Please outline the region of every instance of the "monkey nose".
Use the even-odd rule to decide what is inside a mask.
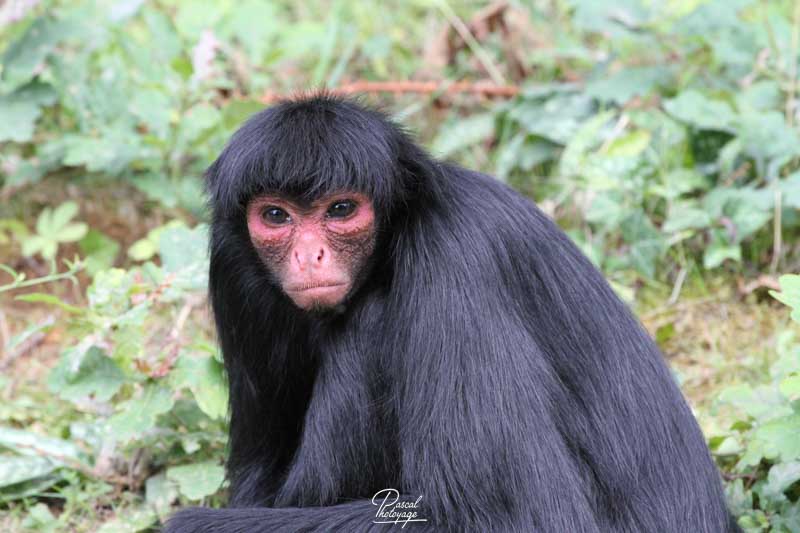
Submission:
[[[299,269],[303,270],[308,267],[309,268],[318,267],[322,266],[327,259],[327,255],[323,247],[311,248],[303,250],[295,250],[294,256]]]

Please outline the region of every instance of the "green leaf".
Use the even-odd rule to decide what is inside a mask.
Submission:
[[[31,84],[11,94],[0,96],[0,142],[5,141],[26,142],[33,139],[35,124],[41,113],[42,107],[52,104],[56,97],[55,93],[49,86],[42,84]]]
[[[167,516],[171,509],[171,504],[178,498],[178,490],[176,484],[168,480],[165,471],[148,478],[145,484],[145,497],[147,504],[153,507],[160,516]]]
[[[4,349],[4,353],[10,353],[18,347],[38,333],[49,330],[53,325],[56,320],[52,317],[48,317],[41,321],[33,323],[21,332],[14,335],[6,342]]]
[[[586,120],[590,117],[593,110],[592,99],[582,94],[572,94],[566,91],[560,91],[550,95],[546,98],[536,98],[524,99],[516,106],[509,111],[509,117],[516,121],[528,133],[539,136],[563,145],[571,141]]]
[[[153,258],[157,251],[157,243],[156,243],[149,239],[145,238],[135,242],[128,250],[127,254],[133,261],[144,261]]]
[[[704,252],[703,261],[705,269],[712,269],[721,265],[724,261],[729,259],[737,262],[741,262],[741,246],[737,243],[731,243],[720,230],[714,230],[711,232],[712,240]]]
[[[125,129],[112,128],[104,131],[102,137],[92,137],[80,135],[68,135],[64,137],[65,152],[63,162],[66,166],[83,166],[91,172],[104,171],[113,175],[121,173],[139,154],[140,148],[140,137],[133,132]]]
[[[465,119],[461,119],[450,123],[441,129],[433,143],[432,151],[440,157],[446,158],[459,151],[477,144],[491,137],[494,133],[495,113],[484,113],[475,115]]]
[[[708,212],[702,209],[694,201],[688,201],[684,202],[677,202],[671,205],[669,209],[667,218],[662,227],[663,231],[669,233],[675,233],[689,229],[703,229],[711,226],[712,220]]]
[[[220,488],[225,476],[224,468],[212,462],[205,462],[194,464],[172,467],[167,470],[167,478],[177,483],[180,491],[184,496],[191,500],[199,500],[205,497],[213,494]]]
[[[21,37],[10,44],[3,55],[0,62],[3,66],[2,79],[7,88],[12,90],[30,81],[41,67],[48,56],[54,51],[57,44],[72,34],[77,28],[69,22],[55,20],[48,16],[43,16],[36,19],[28,28]]]
[[[656,260],[666,251],[666,242],[643,211],[637,210],[627,217],[622,223],[621,228],[623,239],[631,245],[629,256],[632,266],[644,275],[652,278],[655,273]]]
[[[192,229],[185,227],[174,227],[166,228],[159,236],[159,251],[165,271],[174,272],[207,261],[208,229],[205,225],[199,225]]]
[[[34,303],[44,303],[58,307],[63,310],[73,314],[80,315],[84,314],[86,311],[82,308],[65,303],[55,295],[43,293],[29,293],[15,297],[16,300]]]
[[[50,226],[52,229],[48,230],[55,233],[68,224],[78,213],[79,209],[77,203],[70,201],[68,201],[61,204],[52,211],[50,219]],[[38,231],[41,233],[47,233],[44,231]]]
[[[774,501],[782,501],[786,499],[784,493],[791,485],[800,480],[800,462],[777,463],[770,468],[766,483],[760,492],[761,496],[768,498]]]
[[[119,411],[108,420],[108,431],[115,437],[122,441],[126,441],[141,436],[154,428],[158,416],[167,412],[173,407],[174,401],[171,391],[165,387],[151,383],[146,385],[139,395],[119,406]]]
[[[13,485],[45,476],[51,473],[56,469],[56,465],[46,458],[38,456],[18,456],[0,455],[0,490]]]
[[[90,229],[86,236],[79,241],[79,246],[85,257],[84,262],[87,271],[91,276],[100,271],[112,267],[120,249],[120,245],[116,241],[99,231],[94,229]]]
[[[40,435],[32,432],[13,428],[0,426],[0,446],[10,449],[21,455],[30,456],[44,456],[57,465],[71,466],[70,463],[77,462],[85,465],[88,461],[85,455],[76,444],[62,439]]]
[[[605,154],[612,157],[636,157],[646,150],[650,143],[652,135],[649,131],[643,130],[637,130],[614,140],[608,147]]]
[[[79,241],[88,233],[88,224],[82,223],[75,223],[69,224],[61,228],[54,236],[54,240],[55,240],[61,243]]]
[[[783,113],[774,110],[766,112],[754,112],[743,115],[737,120],[737,127],[738,137],[746,153],[754,157],[767,159],[782,157],[794,157],[800,155],[800,135],[795,128],[790,127],[786,122]]]
[[[228,399],[227,389],[223,366],[212,356],[203,355],[197,356],[186,353],[181,355],[176,366],[173,376],[178,387],[186,387],[190,389],[202,411],[212,418],[219,419],[223,418],[227,413]]]
[[[66,367],[67,359],[62,359],[61,363],[51,372],[48,381],[50,388],[66,400],[77,401],[92,398],[98,401],[109,401],[121,387],[126,379],[125,375],[118,365],[100,349],[92,346],[83,357],[77,372],[71,372]]]
[[[779,387],[780,392],[791,401],[800,399],[800,375],[793,375],[781,381]]]
[[[782,396],[778,394],[774,387],[760,387],[754,388],[748,385],[736,385],[725,388],[720,394],[719,398],[720,402],[734,406],[738,410],[758,421],[764,421],[791,414],[791,410]]]
[[[586,213],[586,220],[593,223],[599,224],[605,228],[617,228],[625,216],[629,214],[629,208],[623,205],[623,200],[617,191],[605,191],[597,194],[592,201]]]
[[[98,529],[96,533],[138,533],[144,531],[151,531],[156,524],[158,518],[154,510],[146,507],[137,507],[133,508],[126,508],[119,510],[115,517],[105,523]]]
[[[664,102],[664,107],[667,112],[682,121],[701,129],[731,131],[733,127],[735,116],[731,106],[725,101],[712,99],[695,90],[687,90],[680,93],[677,97]]]
[[[779,301],[792,308],[791,318],[796,322],[800,324],[800,275],[790,274],[779,277],[779,283],[781,288],[781,292],[774,291],[770,291],[770,295]]]
[[[590,82],[586,86],[586,94],[598,100],[615,103],[621,106],[637,96],[645,96],[670,80],[671,74],[669,70],[661,65],[652,67],[633,67],[625,68],[609,76],[604,76]]]
[[[777,458],[786,462],[800,460],[800,439],[797,438],[800,433],[800,413],[770,421],[765,424],[754,432],[754,441],[765,449],[765,456],[769,458]]]

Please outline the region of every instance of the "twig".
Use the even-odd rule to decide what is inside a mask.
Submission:
[[[20,346],[6,354],[0,362],[0,371],[6,370],[15,360],[28,353],[40,345],[45,340],[45,334],[41,332],[36,332],[24,341]]]
[[[686,266],[682,266],[678,274],[671,294],[668,300],[667,305],[674,305],[677,301],[680,295],[680,293],[688,272],[688,268]]]
[[[57,273],[55,263],[52,263],[51,274],[33,279],[26,279],[25,274],[18,272],[6,265],[0,263],[0,269],[8,274],[13,278],[11,282],[4,285],[0,285],[0,293],[9,291],[20,288],[24,288],[41,284],[59,281],[67,279],[77,285],[77,278],[74,276],[83,269],[83,264],[76,258],[74,262],[64,261],[68,268],[67,272]]]
[[[74,458],[51,452],[31,444],[27,444],[17,443],[16,447],[28,449],[34,452],[39,456],[51,459],[60,464],[56,466],[64,466],[77,471],[90,478],[102,480],[112,484],[119,485],[125,484],[127,480],[122,476],[104,474]]]
[[[781,190],[776,188],[774,192],[774,204],[773,227],[773,247],[772,258],[770,268],[770,272],[774,274],[778,269],[782,252],[782,197]]]
[[[167,354],[158,366],[148,373],[150,377],[156,378],[166,376],[173,367],[178,358],[182,346],[181,339],[181,333],[193,309],[202,302],[202,297],[197,296],[188,298],[179,312],[174,324],[168,336],[167,346],[168,352]]]
[[[6,316],[2,309],[0,309],[0,352],[3,350],[9,340],[11,335]]]
[[[378,82],[361,80],[325,89],[325,93],[337,95],[348,95],[364,93],[392,93],[396,94],[409,93],[420,93],[424,94],[440,92],[444,94],[467,93],[477,94],[489,97],[496,97],[511,98],[520,93],[520,87],[513,85],[499,85],[486,81],[470,82],[464,81],[460,82],[440,81],[396,81]],[[260,98],[261,103],[269,104],[287,98],[285,94],[269,91]]]
[[[504,76],[494,64],[490,56],[475,38],[468,27],[457,15],[446,1],[439,2],[439,7],[449,22],[459,34],[496,84],[501,85],[506,83]]]

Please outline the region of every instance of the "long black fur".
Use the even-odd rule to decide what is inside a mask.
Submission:
[[[560,230],[529,201],[491,177],[432,159],[383,115],[351,101],[320,94],[284,102],[254,116],[236,134],[207,174],[212,210],[210,293],[230,385],[229,509],[183,509],[168,522],[168,532],[368,531],[393,527],[372,523],[377,509],[369,499],[382,488],[397,488],[411,501],[422,495],[420,515],[429,522],[406,526],[435,531],[604,532],[718,532],[738,530],[726,508],[720,478],[698,426],[654,343],[599,273]],[[366,192],[375,202],[379,232],[376,258],[366,279],[341,312],[321,316],[301,312],[273,285],[250,242],[245,221],[246,201],[259,192],[275,190],[309,198],[342,188]]]

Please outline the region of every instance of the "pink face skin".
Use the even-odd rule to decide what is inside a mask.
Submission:
[[[365,266],[375,247],[375,215],[371,200],[361,193],[342,191],[321,198],[308,205],[302,205],[291,199],[277,194],[267,194],[254,198],[247,207],[247,223],[251,240],[265,266],[280,285],[285,294],[300,308],[306,310],[328,309],[342,304],[353,288],[359,273]]]

